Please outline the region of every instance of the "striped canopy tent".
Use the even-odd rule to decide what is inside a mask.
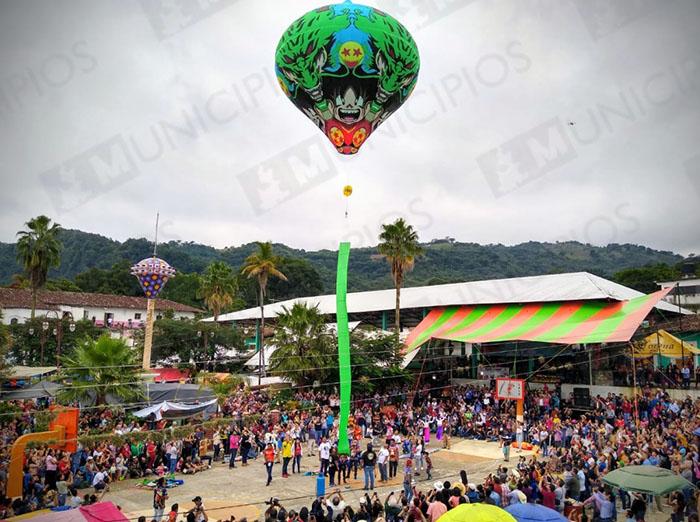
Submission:
[[[489,304],[470,306],[451,306],[435,308],[412,331],[405,344],[407,353],[414,351],[430,339],[441,339],[475,343],[523,340],[556,344],[574,344],[616,342],[625,342],[629,340],[653,307],[668,293],[670,289],[665,289],[625,301],[608,302],[604,301],[579,301],[515,304]]]

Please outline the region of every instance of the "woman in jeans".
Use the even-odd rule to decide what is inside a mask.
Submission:
[[[297,473],[301,473],[300,466],[302,454],[302,442],[298,438],[294,440],[293,451],[292,473],[295,473],[295,467]]]
[[[244,429],[240,442],[240,449],[242,462],[242,466],[247,466],[247,462],[251,448],[250,432],[246,429]]]
[[[235,460],[237,456],[240,444],[240,437],[236,431],[233,431],[229,438],[229,443],[230,455],[229,468],[235,468]]]

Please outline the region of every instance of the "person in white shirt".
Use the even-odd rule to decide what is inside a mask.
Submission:
[[[67,505],[73,508],[79,507],[83,502],[83,499],[79,496],[77,491],[75,488],[71,488],[70,491],[70,497],[67,501],[66,505]]]
[[[99,491],[106,488],[107,474],[101,470],[98,470],[95,474],[93,478],[92,485],[96,491]]]
[[[423,466],[423,446],[418,438],[418,442],[415,447],[413,455],[414,461],[414,471],[415,475],[420,475],[420,471],[422,470]]]
[[[519,453],[522,449],[522,445],[524,437],[524,428],[522,423],[518,421],[517,423],[516,432],[516,438],[518,450]]]
[[[331,445],[326,437],[323,437],[321,444],[319,444],[320,472],[321,475],[325,476],[328,470],[330,455]]]
[[[380,476],[380,482],[386,482],[388,479],[387,469],[387,465],[389,457],[389,451],[387,445],[384,445],[379,451],[377,457],[377,463],[379,468]]]

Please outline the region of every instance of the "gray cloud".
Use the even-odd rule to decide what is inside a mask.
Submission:
[[[273,54],[279,37],[288,24],[310,7],[308,2],[263,0],[135,0],[117,3],[76,0],[61,5],[30,0],[10,0],[0,5],[0,240],[10,241],[28,217],[43,212],[67,226],[123,239],[148,233],[156,211],[160,211],[169,237],[222,246],[267,238],[303,248],[332,248],[342,237],[358,245],[373,244],[380,222],[402,215],[414,223],[424,239],[446,236],[485,243],[572,239],[594,243],[631,242],[682,252],[700,251],[700,151],[697,144],[700,126],[700,6],[695,0],[608,0],[555,2],[550,0],[367,0],[401,19],[413,33],[420,48],[422,65],[418,86],[411,100],[374,134],[355,158],[338,157],[322,135],[280,93],[273,75]],[[354,188],[347,220],[341,188],[349,182]]]

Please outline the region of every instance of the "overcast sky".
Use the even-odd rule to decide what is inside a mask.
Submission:
[[[273,55],[280,35],[297,16],[323,3],[306,0],[72,0],[64,1],[4,0],[0,6],[0,241],[11,241],[27,219],[44,212],[62,225],[116,238],[151,237],[156,212],[161,212],[161,237],[224,246],[267,239],[306,249],[335,248],[339,239],[350,239],[355,247],[375,244],[380,223],[402,215],[418,229],[422,240],[448,236],[464,241],[513,244],[528,241],[631,242],[685,254],[700,251],[700,7],[698,0],[367,0],[402,21],[415,36],[421,55],[420,79],[412,97],[353,157],[340,157],[317,129],[282,94],[273,76]],[[347,182],[354,187],[347,220],[341,191]]]

